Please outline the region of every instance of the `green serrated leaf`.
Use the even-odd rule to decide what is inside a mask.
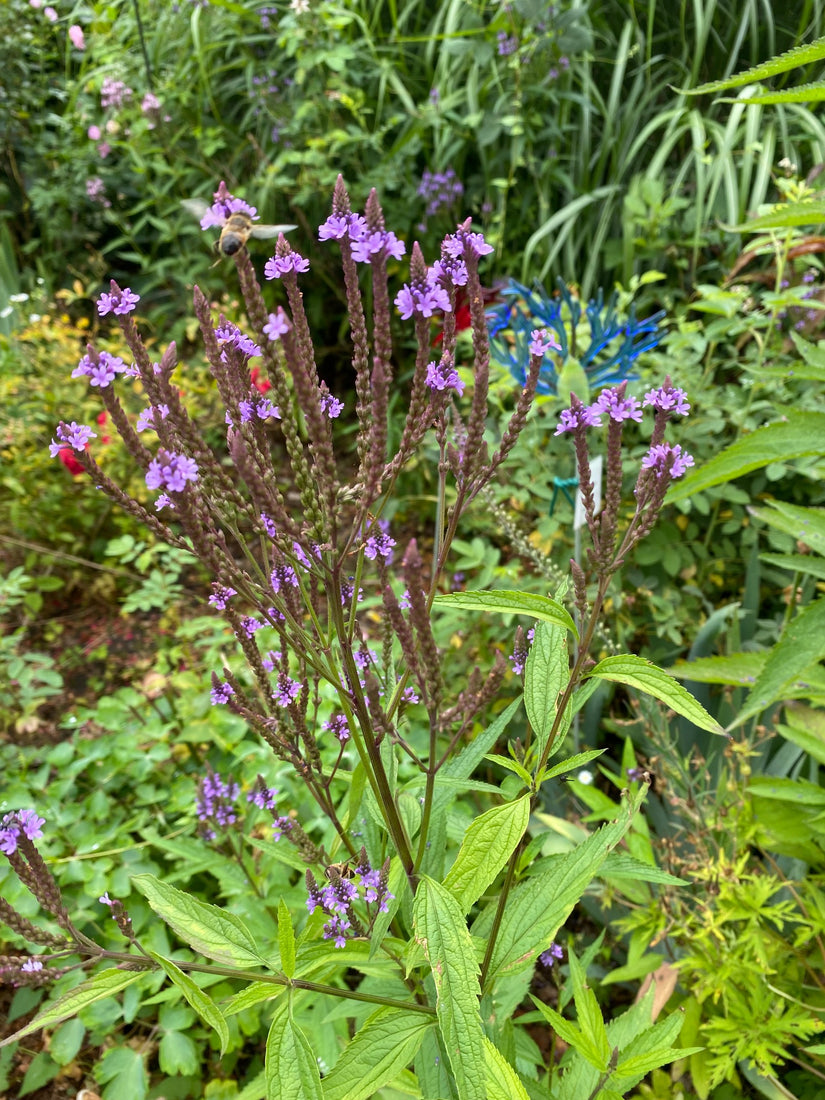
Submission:
[[[569,661],[566,643],[566,630],[555,624],[540,621],[535,628],[535,633],[526,663],[524,681],[524,703],[528,718],[536,734],[537,748],[540,754],[544,749],[556,716],[556,702],[569,677]]]
[[[643,861],[629,855],[613,853],[609,854],[600,872],[600,876],[607,878],[621,879],[626,878],[636,881],[644,881],[666,885],[681,886],[690,885],[690,880],[682,879]]]
[[[279,901],[278,914],[278,932],[281,964],[281,968],[287,978],[293,978],[295,973],[295,935],[290,912],[282,897]]]
[[[825,509],[800,506],[781,501],[771,501],[767,507],[752,509],[752,513],[769,525],[790,535],[797,540],[804,543],[821,555],[825,555]],[[825,441],[823,441],[823,452],[825,452]]]
[[[726,482],[774,462],[785,462],[794,458],[822,454],[825,435],[825,413],[786,410],[782,420],[758,429],[743,437],[672,485],[666,496],[666,503],[673,503],[687,498],[698,492]]]
[[[590,750],[576,754],[555,765],[543,773],[541,779],[542,783],[559,775],[574,771],[581,768],[604,753],[607,749],[601,749],[597,750]]]
[[[41,1011],[26,1025],[18,1031],[0,1040],[0,1047],[6,1046],[15,1041],[40,1029],[53,1026],[76,1015],[83,1009],[95,1002],[114,995],[141,979],[145,972],[139,971],[125,971],[115,968],[110,968],[95,975],[75,988]]]
[[[802,673],[825,655],[825,596],[803,609],[786,627],[779,641],[772,649],[741,711],[732,726],[736,726],[759,713],[775,702],[783,698]]]
[[[770,212],[750,219],[739,225],[730,227],[730,232],[759,233],[770,230],[809,226],[817,226],[825,222],[825,203],[813,201],[803,201],[788,203],[776,204]]]
[[[445,887],[426,876],[421,877],[413,904],[413,921],[416,943],[422,947],[431,969],[437,996],[436,1009],[440,1032],[449,1058],[460,1100],[486,1100],[484,1065],[483,1034],[479,1010],[478,966],[473,945],[459,903]]]
[[[468,828],[456,859],[442,884],[454,895],[465,914],[487,888],[509,858],[524,834],[530,815],[530,795],[526,794],[517,800],[492,808],[473,820]]]
[[[286,1000],[276,1011],[267,1037],[265,1066],[266,1100],[324,1100],[318,1063],[304,1034],[292,1018],[290,1004]]]
[[[342,1053],[335,1066],[323,1082],[324,1100],[363,1100],[394,1080],[415,1057],[428,1028],[433,1027],[434,1021],[429,1015],[384,1006],[368,1018]]]
[[[258,951],[252,935],[240,918],[213,905],[205,903],[149,874],[133,875],[131,881],[146,898],[154,912],[164,920],[184,942],[201,954],[222,964],[241,968],[263,965],[267,962]]]
[[[534,966],[537,955],[549,947],[559,929],[592,880],[598,873],[607,855],[620,841],[629,828],[646,792],[646,786],[642,786],[631,796],[623,801],[617,819],[590,835],[573,850],[554,859],[548,871],[532,876],[513,889],[504,914],[490,964],[487,981],[488,987],[498,975],[519,973]]]
[[[206,1024],[214,1029],[218,1036],[221,1044],[221,1057],[229,1046],[229,1028],[223,1015],[209,995],[197,985],[191,977],[179,968],[176,964],[151,950],[147,950],[148,954],[161,966],[175,986],[180,989],[189,1004]]]
[[[722,728],[691,694],[671,675],[645,659],[632,654],[623,654],[605,658],[589,671],[588,677],[595,677],[621,683],[653,696],[700,728],[710,732],[723,734]]]
[[[223,1012],[225,1019],[256,1005],[278,997],[285,991],[286,987],[263,982],[252,982],[228,1000],[223,1006]]]
[[[502,767],[520,777],[526,785],[532,784],[532,776],[528,770],[512,758],[503,756],[495,753],[485,755],[485,759]]]
[[[692,89],[680,89],[680,94],[693,95],[705,94],[729,89],[759,82],[784,72],[822,60],[825,56],[825,36],[808,43],[798,46],[740,73],[728,78],[707,83]]]
[[[570,630],[578,639],[578,633],[572,618],[565,608],[556,601],[548,597],[533,593],[507,590],[488,590],[443,594],[435,597],[434,604],[440,607],[452,607],[465,610],[488,611],[527,615],[540,621],[556,624]]]
[[[719,102],[766,105],[774,105],[788,103],[815,103],[825,100],[825,84],[820,82],[801,85],[797,87],[780,91],[758,93],[751,95],[734,98],[724,98]]]
[[[530,1100],[529,1095],[515,1070],[492,1042],[485,1035],[484,1040],[485,1074],[487,1093],[487,1100]]]

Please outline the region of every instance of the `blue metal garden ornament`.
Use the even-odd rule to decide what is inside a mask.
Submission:
[[[531,334],[535,328],[545,327],[557,336],[561,350],[549,352],[541,371],[536,392],[545,395],[557,395],[559,375],[568,361],[576,360],[585,373],[591,392],[638,377],[631,368],[639,355],[656,347],[665,333],[659,326],[665,315],[663,309],[640,321],[632,304],[625,319],[617,314],[618,293],[614,292],[605,303],[602,290],[584,308],[562,280],[558,280],[558,293],[551,298],[538,283],[531,289],[511,279],[500,292],[501,302],[486,311],[492,359],[507,370],[520,385],[524,384],[529,363]],[[585,349],[576,345],[583,311],[589,323],[589,343]]]

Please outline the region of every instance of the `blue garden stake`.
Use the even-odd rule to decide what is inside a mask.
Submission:
[[[553,516],[559,493],[561,493],[571,506],[575,508],[575,500],[568,489],[578,487],[578,477],[564,478],[554,477],[552,481],[553,491],[549,508],[549,515]]]

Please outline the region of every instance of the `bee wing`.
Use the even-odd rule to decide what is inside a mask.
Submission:
[[[276,225],[254,224],[251,230],[251,236],[260,239],[268,239],[293,230],[298,227],[296,225],[286,224]]]
[[[194,198],[190,198],[181,200],[181,205],[196,219],[201,220],[210,208],[209,204],[200,199]]]

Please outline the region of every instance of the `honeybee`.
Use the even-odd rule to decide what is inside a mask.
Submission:
[[[268,239],[298,228],[293,224],[269,225],[255,222],[247,212],[238,211],[228,214],[223,221],[213,223],[221,226],[221,232],[217,247],[224,255],[232,256],[245,246],[249,238]],[[182,200],[182,205],[194,216],[202,221],[212,208],[200,199],[192,199]]]

